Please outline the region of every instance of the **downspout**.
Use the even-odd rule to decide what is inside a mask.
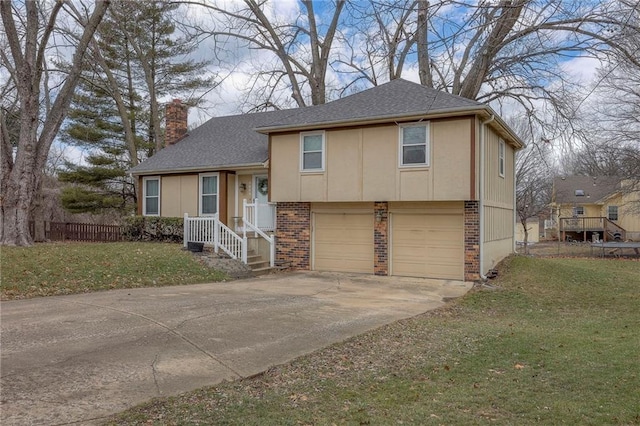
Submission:
[[[481,122],[480,133],[480,164],[479,168],[480,176],[479,201],[479,270],[479,275],[482,280],[487,280],[487,277],[483,274],[484,268],[483,256],[484,248],[484,203],[483,201],[485,189],[485,133],[485,126],[495,120],[495,115],[492,114],[490,118],[483,122]]]

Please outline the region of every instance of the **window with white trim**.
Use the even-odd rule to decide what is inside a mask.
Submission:
[[[308,133],[301,133],[301,171],[324,171],[325,151],[325,132],[310,132]]]
[[[617,221],[618,219],[618,206],[615,206],[612,205],[608,206],[608,219],[612,221]]]
[[[505,175],[505,143],[503,139],[499,140],[498,153],[498,172],[500,177],[504,177]]]
[[[574,207],[574,217],[579,216],[583,216],[584,214],[584,207],[582,206],[576,206],[578,207]]]
[[[400,125],[399,148],[400,166],[429,166],[429,122],[423,122],[421,123],[404,125]]]
[[[199,216],[206,216],[215,215],[218,211],[218,173],[208,173],[206,174],[200,174],[199,191]]]
[[[160,216],[160,177],[143,177],[143,210],[142,214],[145,216]]]

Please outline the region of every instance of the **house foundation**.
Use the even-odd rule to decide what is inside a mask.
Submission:
[[[480,232],[479,205],[479,201],[464,201],[464,281],[476,281],[480,279]]]

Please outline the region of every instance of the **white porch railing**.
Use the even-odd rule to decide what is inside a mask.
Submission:
[[[266,234],[266,232],[271,232],[276,230],[276,203],[259,203],[256,198],[251,204],[245,199],[243,202],[243,222],[242,231],[245,239],[247,232],[253,232],[268,242],[270,250],[270,266],[274,268],[275,262],[275,236]]]
[[[248,203],[246,199],[243,202],[243,220],[245,223],[249,223],[263,231],[268,232],[276,231],[276,203],[259,203],[257,199],[256,199]]]
[[[208,244],[212,245],[217,254],[220,248],[233,259],[240,259],[243,263],[247,263],[247,239],[245,234],[242,238],[225,225],[219,221],[218,216],[206,217],[190,217],[185,212],[184,219],[184,234],[183,243],[185,247],[191,242]]]

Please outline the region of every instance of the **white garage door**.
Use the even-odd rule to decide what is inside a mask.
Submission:
[[[363,214],[337,213],[314,213],[313,244],[313,269],[320,271],[374,273],[374,248],[373,213]]]
[[[393,213],[392,219],[391,275],[402,276],[440,278],[462,280],[464,276],[464,243],[463,220],[462,214],[430,214],[408,213]]]

